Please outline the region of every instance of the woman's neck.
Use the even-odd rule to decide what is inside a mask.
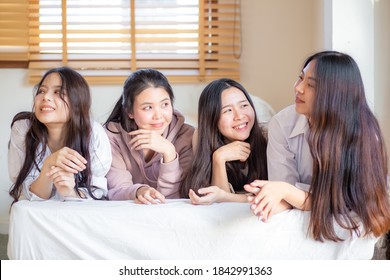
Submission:
[[[64,146],[64,141],[66,133],[66,131],[65,126],[49,126],[51,127],[47,127],[48,131],[48,145],[52,153],[56,152]]]

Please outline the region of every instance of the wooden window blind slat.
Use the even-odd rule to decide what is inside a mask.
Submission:
[[[28,0],[2,0],[0,3],[0,65],[4,65],[6,67],[13,67],[12,62],[16,62],[15,67],[21,65],[17,62],[26,62],[28,58]]]
[[[99,0],[89,1],[67,0],[2,0],[0,4],[0,62],[7,58],[13,60],[22,60],[28,62],[29,74],[29,81],[35,83],[47,69],[63,65],[67,65],[85,73],[87,80],[94,83],[122,83],[131,72],[144,67],[156,68],[166,74],[171,81],[180,82],[208,81],[222,77],[228,77],[239,80],[239,56],[241,48],[240,29],[240,0],[189,0],[185,1],[175,0],[115,0],[107,1]]]

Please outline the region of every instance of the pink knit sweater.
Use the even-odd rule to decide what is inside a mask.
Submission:
[[[168,128],[164,131],[163,136],[167,139],[172,142],[176,149],[177,155],[176,159],[168,163],[163,163],[161,154],[155,153],[149,162],[145,162],[142,151],[132,150],[128,144],[131,139],[127,132],[123,130],[119,123],[110,122],[107,127],[112,131],[105,128],[111,143],[112,155],[112,164],[110,170],[106,176],[108,181],[108,196],[110,200],[135,200],[137,188],[146,185],[155,188],[167,198],[180,198],[180,186],[183,174],[189,167],[193,159],[192,144],[191,142],[194,131],[193,127],[184,123],[184,118],[178,111],[174,111],[174,115],[171,123]],[[119,132],[114,133],[110,131]]]

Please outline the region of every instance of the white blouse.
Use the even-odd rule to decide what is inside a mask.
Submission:
[[[91,169],[92,177],[91,184],[97,188],[93,193],[97,197],[101,197],[107,195],[107,180],[105,177],[110,168],[112,160],[111,147],[108,137],[103,128],[99,123],[92,121],[92,136],[90,145]],[[20,120],[14,123],[11,130],[11,134],[8,152],[8,168],[10,179],[14,184],[25,160],[25,138],[30,126],[30,121],[26,119],[24,120]],[[43,161],[51,154],[51,150],[47,147],[42,161],[38,162],[39,169],[34,165],[23,183],[22,195],[21,200],[23,197],[29,200],[44,200],[30,191],[30,186],[38,177],[43,165]],[[51,199],[62,200],[77,200],[77,198],[71,197],[61,197],[55,190],[54,186]],[[37,150],[37,156],[42,150],[42,146],[41,143]],[[84,193],[90,198],[86,190]]]

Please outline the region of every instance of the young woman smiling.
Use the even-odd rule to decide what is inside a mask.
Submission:
[[[131,74],[124,84],[123,93],[105,124],[112,148],[113,160],[111,168],[107,175],[109,191],[109,198],[113,200],[135,200],[139,203],[152,204],[164,202],[166,198],[180,198],[180,185],[183,178],[183,174],[189,166],[193,158],[191,141],[194,130],[192,126],[184,123],[184,117],[177,111],[173,109],[173,103],[174,97],[172,89],[166,77],[158,71],[153,69],[142,69]]]
[[[21,196],[31,200],[88,198],[99,199],[105,198],[107,191],[107,182],[105,176],[111,164],[111,152],[108,138],[102,126],[90,119],[91,96],[88,84],[80,74],[67,67],[60,67],[48,71],[37,85],[34,100],[33,112],[23,112],[16,115],[12,123],[11,135],[8,158],[8,166],[11,179],[14,183],[9,194],[14,198],[14,202],[18,201]]]
[[[246,195],[243,186],[257,178],[267,179],[266,148],[267,142],[263,131],[258,123],[252,100],[242,85],[232,79],[220,79],[212,82],[202,91],[198,106],[198,128],[194,136],[194,160],[183,183],[182,190],[182,197],[189,197],[194,204],[206,204],[225,201],[237,201],[246,202]]]

